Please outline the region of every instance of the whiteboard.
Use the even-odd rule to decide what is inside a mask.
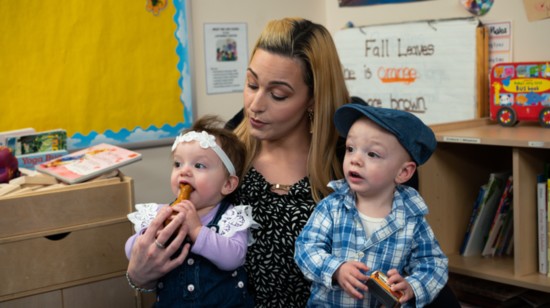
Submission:
[[[351,95],[360,97],[373,106],[404,110],[413,113],[427,124],[437,124],[472,119],[477,117],[477,105],[476,30],[479,24],[478,19],[460,19],[416,22],[367,26],[340,30],[334,35],[335,42],[344,70],[347,86]]]

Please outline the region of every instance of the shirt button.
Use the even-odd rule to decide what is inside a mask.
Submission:
[[[360,259],[364,257],[364,253],[362,252],[358,252],[358,254],[357,254],[359,258]]]
[[[210,230],[214,231],[215,233],[217,230],[218,229],[214,226],[210,227]]]
[[[232,273],[232,277],[236,277],[237,275],[237,271],[235,271]]]
[[[157,286],[160,290],[161,289],[163,288],[163,282],[159,282]]]
[[[191,266],[192,265],[194,264],[194,259],[190,258],[187,260],[187,264]]]
[[[189,284],[187,287],[187,289],[189,292],[193,292],[195,288],[193,284]]]
[[[244,286],[244,283],[241,281],[238,282],[238,287],[241,288],[245,287]]]

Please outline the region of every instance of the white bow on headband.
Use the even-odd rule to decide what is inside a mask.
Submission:
[[[198,141],[201,148],[206,149],[210,148],[216,153],[223,163],[227,169],[231,176],[235,176],[236,174],[234,166],[229,158],[222,148],[218,146],[215,140],[215,136],[211,135],[204,131],[199,132],[191,131],[184,134],[180,134],[176,139],[172,147],[172,152],[174,151],[179,143],[195,141]]]

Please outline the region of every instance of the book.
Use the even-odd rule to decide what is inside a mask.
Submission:
[[[542,274],[548,274],[548,233],[547,226],[548,228],[547,207],[547,188],[546,177],[543,173],[537,176],[537,209],[538,241],[538,246],[539,272]]]
[[[510,207],[508,215],[506,215],[503,225],[502,230],[497,239],[496,247],[495,251],[494,256],[511,255],[513,251],[513,207]]]
[[[491,173],[487,184],[487,188],[480,204],[479,205],[478,213],[472,226],[469,239],[467,242],[462,255],[465,256],[473,256],[480,255],[484,247],[491,224],[491,221],[495,214],[497,206],[503,191],[506,180],[510,173],[508,172],[502,172],[500,173]]]
[[[503,232],[504,221],[509,214],[512,207],[513,197],[513,178],[511,174],[506,181],[505,187],[502,193],[494,216],[489,230],[488,236],[486,241],[482,252],[482,256],[494,256],[496,251],[499,237],[500,233]]]
[[[8,131],[4,131],[0,132],[0,146],[7,146],[6,138],[10,137],[14,137],[35,133],[35,130],[32,128],[24,128],[22,129],[12,130]]]
[[[66,150],[60,150],[56,151],[52,151],[32,153],[31,154],[17,155],[16,158],[18,160],[18,164],[19,168],[23,168],[27,169],[34,170],[36,165],[52,160],[56,158],[64,156],[70,153]]]
[[[67,150],[67,134],[65,130],[61,129],[56,129],[17,136],[10,136],[6,138],[6,146],[8,146],[16,156],[21,155],[42,152],[62,150]]]
[[[53,176],[62,181],[69,184],[79,183],[99,176],[134,162],[141,160],[142,154],[121,147],[105,143],[102,143],[55,159],[41,164],[36,165],[36,170]]]
[[[469,240],[471,232],[472,227],[476,219],[478,213],[479,207],[484,195],[487,188],[487,185],[482,185],[479,190],[478,194],[475,201],[474,202],[472,212],[465,234],[460,250],[460,254],[463,254]]]

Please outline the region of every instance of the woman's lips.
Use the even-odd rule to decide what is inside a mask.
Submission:
[[[266,125],[265,123],[259,120],[252,118],[250,118],[250,123],[252,127],[252,128],[259,129],[260,129]]]

